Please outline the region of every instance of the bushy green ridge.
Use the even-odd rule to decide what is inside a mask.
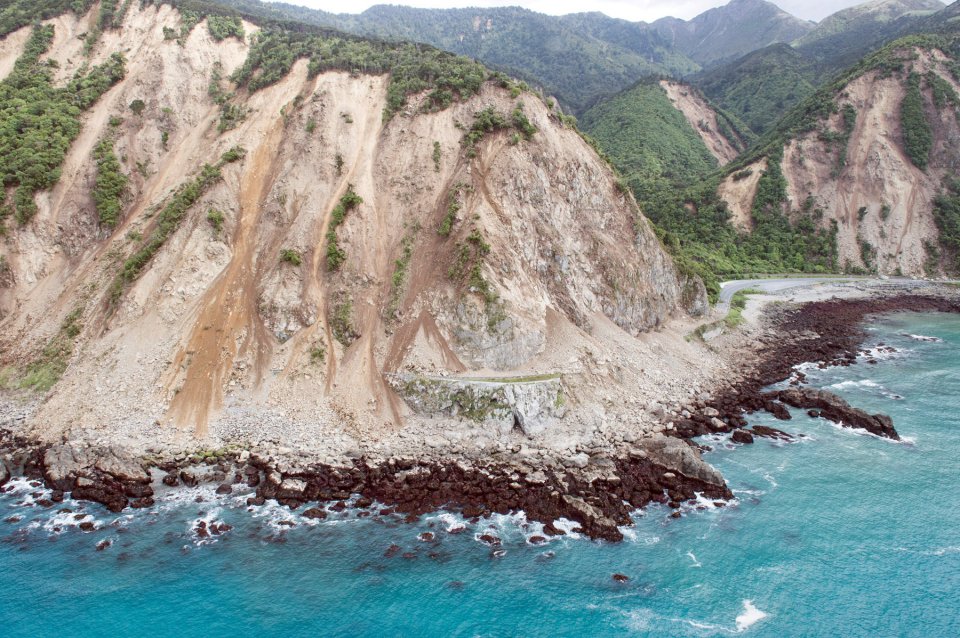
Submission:
[[[294,20],[308,24],[334,28],[371,37],[421,42],[476,59],[491,67],[537,83],[549,93],[557,96],[566,107],[581,113],[600,97],[618,92],[642,76],[653,73],[688,74],[700,68],[648,25],[613,19],[598,13],[585,13],[560,17],[550,16],[515,7],[432,10],[397,6],[377,5],[360,14],[334,14],[284,3],[261,3],[254,0],[227,0],[230,5],[244,12],[279,20]]]
[[[927,168],[930,153],[933,143],[933,138],[930,124],[924,111],[923,99],[921,88],[920,76],[916,73],[910,73],[908,80],[907,89],[901,104],[900,119],[904,150],[914,165],[923,170]]]
[[[661,239],[674,256],[680,268],[703,279],[712,301],[718,297],[720,279],[754,273],[793,272],[831,272],[837,270],[836,228],[826,231],[815,226],[818,211],[797,211],[798,221],[794,223],[784,214],[783,207],[786,197],[786,182],[779,167],[779,157],[772,157],[768,168],[760,179],[752,213],[754,228],[751,233],[741,234],[729,224],[730,214],[726,204],[716,193],[720,177],[715,176],[685,189],[662,189],[643,194],[639,201],[644,212],[653,222]]]
[[[759,272],[835,272],[845,266],[837,263],[836,228],[823,229],[818,223],[824,214],[808,202],[788,217],[783,214],[786,184],[780,169],[784,145],[790,140],[818,128],[835,142],[842,158],[856,117],[853,107],[839,109],[836,98],[850,81],[872,70],[884,75],[902,74],[913,56],[912,48],[936,48],[955,56],[960,52],[957,35],[950,33],[912,35],[890,43],[837,76],[791,110],[748,151],[721,173],[711,176],[706,183],[678,192],[662,189],[648,193],[638,189],[638,198],[646,214],[655,222],[665,242],[673,251],[681,265],[701,275],[713,293],[717,277]],[[749,235],[740,235],[729,226],[726,206],[716,195],[716,187],[723,176],[740,171],[762,157],[767,157],[769,167],[760,181],[752,212],[754,229]],[[839,112],[841,116],[841,132],[830,134],[822,129],[824,120]],[[923,116],[922,101],[914,113],[918,121]],[[924,157],[922,136],[917,157]],[[872,246],[863,246],[865,255],[870,258]],[[951,207],[946,203],[940,208],[945,211]],[[944,226],[951,224],[945,217]]]
[[[116,27],[121,23],[126,11],[129,7],[130,0],[100,0],[100,7],[93,28],[85,35],[84,50],[86,54],[90,53],[104,31]]]
[[[180,186],[159,214],[157,225],[150,237],[142,243],[139,249],[124,262],[120,272],[114,279],[110,291],[110,297],[113,302],[119,300],[127,286],[135,281],[150,261],[179,227],[189,209],[197,202],[207,189],[222,179],[221,170],[226,164],[237,161],[245,155],[245,151],[239,147],[234,147],[223,154],[215,165],[205,164],[196,177]]]
[[[109,134],[100,140],[94,149],[93,156],[97,169],[93,196],[100,224],[109,228],[115,227],[119,221],[123,211],[123,199],[129,179],[121,170],[120,164],[113,147],[114,143],[113,136]]]
[[[944,192],[939,195],[935,201],[933,210],[935,219],[939,232],[940,245],[944,248],[951,259],[949,270],[955,273],[960,273],[960,180],[954,179],[949,181]]]
[[[904,73],[907,63],[915,57],[913,49],[940,49],[956,58],[960,53],[960,35],[950,32],[939,34],[932,33],[912,35],[898,39],[886,45],[836,76],[829,82],[817,89],[814,94],[792,109],[769,131],[762,136],[756,145],[738,160],[738,165],[745,165],[782,147],[787,141],[817,128],[826,118],[838,112],[837,97],[848,83],[860,76],[873,71],[885,76]]]
[[[678,184],[688,184],[717,168],[717,163],[699,136],[680,111],[676,109],[664,90],[656,80],[646,80],[587,111],[578,124],[597,142],[640,197],[658,188],[671,188]]]
[[[838,269],[834,230],[819,229],[816,222],[823,212],[810,209],[793,212],[794,222],[785,214],[786,182],[780,168],[780,155],[771,154],[769,166],[760,180],[752,212],[754,228],[750,234],[741,234],[730,225],[727,205],[716,194],[722,176],[744,169],[744,164],[720,172],[698,134],[675,107],[657,82],[648,81],[639,84],[608,102],[591,109],[583,118],[583,126],[607,153],[634,193],[644,213],[654,224],[659,235],[683,271],[702,277],[712,298],[716,299],[721,278],[760,272],[828,272]]]
[[[242,41],[245,35],[244,29],[241,20],[238,16],[232,16],[210,15],[207,22],[209,33],[214,40],[221,41],[230,37],[234,37]]]
[[[71,11],[79,15],[85,14],[96,0],[0,0],[0,38],[21,28]]]
[[[490,74],[483,66],[471,60],[413,44],[391,44],[338,35],[291,31],[268,27],[257,34],[246,61],[231,77],[233,81],[254,91],[276,82],[286,75],[297,59],[308,58],[310,77],[325,71],[340,70],[370,74],[391,73],[385,116],[390,117],[405,106],[407,95],[429,89],[428,104],[436,109],[446,108],[455,100],[469,97],[477,93]]]
[[[80,115],[97,101],[101,95],[124,76],[124,59],[120,53],[113,54],[107,62],[86,72],[82,69],[62,89],[54,86],[51,64],[38,60],[52,42],[54,31],[52,26],[39,26],[34,29],[22,55],[17,61],[12,72],[0,85],[0,173],[4,186],[15,189],[12,203],[6,202],[7,210],[12,210],[20,223],[27,223],[36,212],[34,193],[53,187],[60,178],[62,162],[71,144],[80,132]]]
[[[754,52],[736,61],[721,67],[712,69],[698,76],[694,81],[704,94],[723,109],[732,112],[755,133],[762,134],[771,128],[785,112],[813,93],[816,73],[808,61],[787,44],[778,44]]]

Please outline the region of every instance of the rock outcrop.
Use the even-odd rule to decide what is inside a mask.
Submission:
[[[502,436],[516,429],[527,435],[542,433],[554,421],[563,417],[567,409],[560,377],[497,380],[489,379],[447,378],[430,378],[408,375],[393,375],[391,385],[417,414],[469,419],[493,428]]]
[[[786,404],[803,409],[815,409],[819,411],[819,416],[849,428],[862,429],[881,437],[899,441],[900,437],[893,425],[892,419],[888,415],[878,414],[870,414],[858,408],[853,407],[846,401],[840,397],[828,391],[809,387],[794,387],[776,393],[777,397]]]

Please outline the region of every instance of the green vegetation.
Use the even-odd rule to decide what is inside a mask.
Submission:
[[[515,129],[525,140],[531,140],[537,129],[529,121],[523,111],[523,104],[518,102],[510,118],[499,112],[493,106],[489,106],[475,113],[473,122],[470,129],[466,133],[461,142],[466,150],[467,157],[472,158],[477,156],[476,146],[487,134],[503,130]],[[518,136],[513,143],[520,141]]]
[[[140,116],[143,112],[146,107],[145,102],[140,98],[134,100],[130,103],[129,108],[136,116]]]
[[[103,32],[109,29],[119,27],[129,7],[131,0],[124,0],[122,4],[119,0],[100,0],[100,7],[95,24],[91,30],[85,35],[84,42],[84,51],[86,55],[89,55]]]
[[[457,218],[457,214],[461,208],[460,195],[469,187],[465,184],[459,181],[449,193],[447,211],[437,231],[442,237],[447,237],[451,234],[452,228]]]
[[[302,256],[298,251],[291,249],[282,249],[280,253],[280,261],[283,263],[287,263],[294,266],[298,266],[302,265]]]
[[[78,15],[84,15],[93,5],[96,0],[4,0],[0,5],[0,37],[5,36],[23,27],[36,24],[44,20],[58,16],[70,11]]]
[[[47,343],[36,360],[27,366],[22,377],[16,385],[21,388],[33,390],[39,392],[47,392],[59,381],[66,369],[73,352],[74,340],[80,333],[83,327],[80,322],[83,312],[83,308],[76,308],[65,318],[59,330]]]
[[[335,339],[345,347],[349,347],[352,342],[359,336],[354,327],[352,321],[352,301],[347,297],[341,295],[336,299],[331,311],[329,319],[330,327]]]
[[[953,88],[953,86],[933,71],[929,71],[924,77],[928,86],[930,87],[935,107],[939,110],[944,109],[949,106],[960,107],[960,97]]]
[[[924,111],[923,98],[921,91],[920,75],[911,72],[908,79],[908,85],[906,93],[901,104],[900,117],[904,150],[914,165],[923,170],[927,168],[930,152],[932,148],[933,140],[930,124]]]
[[[391,289],[390,300],[387,309],[387,316],[391,318],[395,317],[400,305],[404,286],[408,273],[409,266],[413,253],[413,247],[414,239],[412,235],[407,235],[401,242],[401,254],[399,258],[395,260],[395,266],[391,281]],[[415,233],[419,228],[414,228]]]
[[[483,299],[489,329],[493,330],[505,317],[499,296],[483,275],[483,266],[491,248],[478,229],[474,228],[464,242],[458,242],[456,246],[455,261],[448,271],[448,276],[454,281],[466,287],[469,292],[479,295]]]
[[[672,47],[662,35],[647,25],[612,19],[597,13],[584,13],[559,17],[548,16],[515,7],[485,8],[480,13],[484,21],[490,19],[490,29],[485,23],[475,24],[478,13],[474,8],[431,11],[401,7],[379,8],[359,15],[332,15],[286,4],[275,7],[272,15],[374,36],[422,42],[478,60],[544,87],[545,94],[557,96],[566,107],[580,113],[600,96],[614,94],[642,76],[654,73],[685,75],[698,69],[698,65]]]
[[[441,146],[439,141],[434,141],[433,146],[433,150],[432,157],[434,165],[435,171],[438,172],[440,171],[441,163]]]
[[[743,235],[730,226],[727,205],[716,194],[721,177],[731,173],[735,181],[746,179],[754,172],[742,162],[721,172],[697,133],[674,106],[657,82],[651,80],[639,84],[585,114],[583,120],[587,129],[610,154],[610,159],[634,193],[645,215],[653,221],[658,235],[671,253],[682,273],[702,278],[712,300],[717,300],[720,279],[755,272],[829,272],[836,269],[835,230],[819,228],[816,222],[822,212],[810,205],[801,210],[792,224],[786,213],[786,181],[780,168],[781,155],[771,152],[767,169],[760,178],[752,212],[753,232]]]
[[[243,42],[245,34],[240,17],[236,16],[208,15],[207,20],[207,24],[209,32],[212,38],[217,41],[221,41],[230,37],[234,37]]]
[[[221,169],[227,164],[241,159],[245,153],[241,147],[234,147],[222,155],[220,160],[214,165],[205,164],[197,176],[180,187],[160,212],[156,226],[150,237],[125,262],[110,287],[110,299],[114,302],[118,301],[123,294],[127,286],[135,281],[149,262],[179,227],[189,209],[197,202],[207,189],[222,179]]]
[[[93,197],[98,215],[100,224],[109,228],[114,228],[119,221],[123,211],[123,200],[129,179],[121,170],[121,166],[113,148],[113,137],[109,135],[99,141],[94,150],[93,155],[97,168]]]
[[[735,114],[752,132],[763,133],[772,128],[786,111],[814,93],[815,72],[804,57],[787,44],[777,44],[754,52],[727,65],[711,69],[697,78],[697,84],[710,99],[724,110]]]
[[[391,73],[384,118],[388,119],[405,107],[408,95],[428,90],[427,110],[441,110],[453,102],[476,94],[489,75],[488,71],[477,62],[420,45],[405,43],[389,43],[358,38],[329,31],[289,30],[269,25],[255,35],[246,62],[231,76],[233,81],[254,91],[276,82],[287,74],[297,59],[309,58],[309,73],[311,77],[328,70],[345,70],[355,73],[376,74]]]
[[[326,235],[327,243],[326,255],[328,271],[337,271],[346,259],[346,255],[339,245],[336,231],[339,226],[345,220],[347,213],[363,202],[362,198],[355,193],[351,184],[331,213],[331,217]]]
[[[178,3],[171,3],[176,5],[180,13],[181,23],[179,32],[176,36],[177,43],[182,47],[185,46],[187,39],[195,26],[204,19],[204,14],[200,12],[189,9],[186,3],[176,2]],[[168,28],[164,27],[165,39],[167,29]]]
[[[956,273],[960,271],[960,180],[954,179],[949,182],[946,190],[937,197],[934,204],[933,214],[939,231],[940,244],[952,259],[950,270]],[[932,246],[927,249],[928,256],[934,254],[936,246]],[[931,272],[936,271],[936,267],[927,269]],[[936,258],[939,259],[939,252],[936,252]]]
[[[858,238],[859,247],[860,247],[861,258],[868,272],[869,271],[875,271],[876,265],[877,249],[868,241],[862,238]]]
[[[326,352],[326,348],[322,342],[317,342],[310,348],[309,353],[311,364],[321,364],[325,362]]]
[[[213,227],[215,234],[219,234],[221,232],[225,219],[224,214],[220,211],[211,207],[207,213],[206,218],[209,224]]]
[[[819,135],[819,139],[836,153],[836,163],[833,172],[835,178],[845,165],[849,141],[856,124],[857,114],[856,110],[851,104],[847,103],[840,110],[841,117],[840,121],[841,131],[828,130],[825,124]]]
[[[530,141],[538,130],[530,123],[524,112],[522,102],[518,102],[512,114],[511,118],[513,127],[522,135],[525,140]]]
[[[211,76],[208,86],[208,94],[220,108],[220,118],[217,129],[221,133],[234,128],[245,119],[248,109],[244,106],[231,101],[235,98],[235,93],[224,91],[222,87],[222,64],[218,61],[213,64]]]
[[[717,300],[720,279],[758,272],[835,272],[837,268],[836,228],[824,229],[817,226],[818,209],[796,211],[796,223],[792,223],[783,210],[786,199],[786,183],[779,166],[780,156],[772,156],[767,169],[760,178],[752,212],[753,232],[742,235],[730,225],[728,207],[716,194],[719,179],[716,175],[685,189],[662,189],[644,192],[640,202],[646,215],[654,222],[658,236],[673,255],[682,273],[702,277],[712,301]]]
[[[730,301],[730,308],[724,320],[724,324],[729,328],[735,328],[742,324],[744,320],[742,314],[743,311],[746,307],[746,297],[750,295],[759,294],[763,294],[762,291],[755,289],[747,289],[736,292]]]
[[[34,193],[53,187],[60,178],[61,165],[70,146],[80,131],[80,115],[97,101],[101,95],[124,76],[124,59],[119,53],[113,54],[107,62],[86,72],[80,71],[62,88],[54,86],[51,64],[38,60],[49,47],[54,35],[52,25],[34,28],[22,54],[9,76],[0,83],[0,176],[5,187],[14,190],[12,203],[5,201],[21,224],[28,222],[36,212]]]
[[[717,163],[699,136],[680,111],[676,109],[664,90],[654,78],[640,83],[589,110],[580,120],[582,127],[597,142],[639,197],[661,189],[673,189],[676,184],[691,184],[717,167]]]

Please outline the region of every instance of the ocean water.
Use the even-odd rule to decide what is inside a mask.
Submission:
[[[880,355],[878,363],[826,370],[806,369],[812,384],[832,389],[862,408],[889,413],[906,442],[894,443],[795,413],[792,422],[758,414],[753,420],[804,436],[791,445],[761,440],[751,446],[732,446],[725,436],[703,441],[716,449],[705,457],[725,474],[737,499],[727,507],[691,508],[681,520],[670,519],[668,510],[655,506],[638,515],[622,544],[597,543],[570,534],[536,547],[526,540],[540,529],[519,516],[494,518],[473,526],[443,512],[411,525],[392,517],[360,518],[350,510],[315,525],[279,506],[247,511],[243,495],[219,501],[208,488],[163,494],[154,510],[116,516],[93,504],[71,502],[49,509],[30,505],[43,491],[19,479],[0,499],[0,635],[9,637],[139,635],[164,636],[642,636],[960,636],[960,316],[909,313],[887,316],[870,325],[870,342],[895,346],[897,353]],[[191,531],[197,519],[228,522],[234,529],[213,539],[200,539]],[[497,530],[504,544],[492,549],[475,538],[488,528]],[[92,533],[76,528],[82,521],[96,522]],[[630,576],[626,584],[613,581],[614,572]],[[417,536],[429,530],[436,539],[425,542]],[[401,548],[393,556],[384,555],[393,543]]]

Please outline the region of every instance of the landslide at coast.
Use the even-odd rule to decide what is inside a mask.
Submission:
[[[708,307],[701,280],[676,264],[616,174],[551,103],[522,84],[469,60],[419,45],[363,39],[324,29],[251,18],[208,3],[105,1],[14,3],[0,15],[0,158],[5,186],[0,251],[0,354],[6,390],[40,397],[29,428],[44,439],[134,436],[133,444],[271,438],[353,445],[422,418],[456,415],[478,425],[506,404],[508,426],[530,427],[529,407],[541,420],[580,423],[588,434],[619,412],[645,423],[640,406],[686,393],[716,361],[671,329],[656,343],[642,336]],[[493,407],[484,394],[469,405],[460,393],[435,414],[419,415],[400,391],[409,378],[424,383],[469,375],[519,381],[496,395],[514,397]],[[552,394],[542,401],[525,388],[543,377]],[[497,437],[481,427],[470,436]]]

